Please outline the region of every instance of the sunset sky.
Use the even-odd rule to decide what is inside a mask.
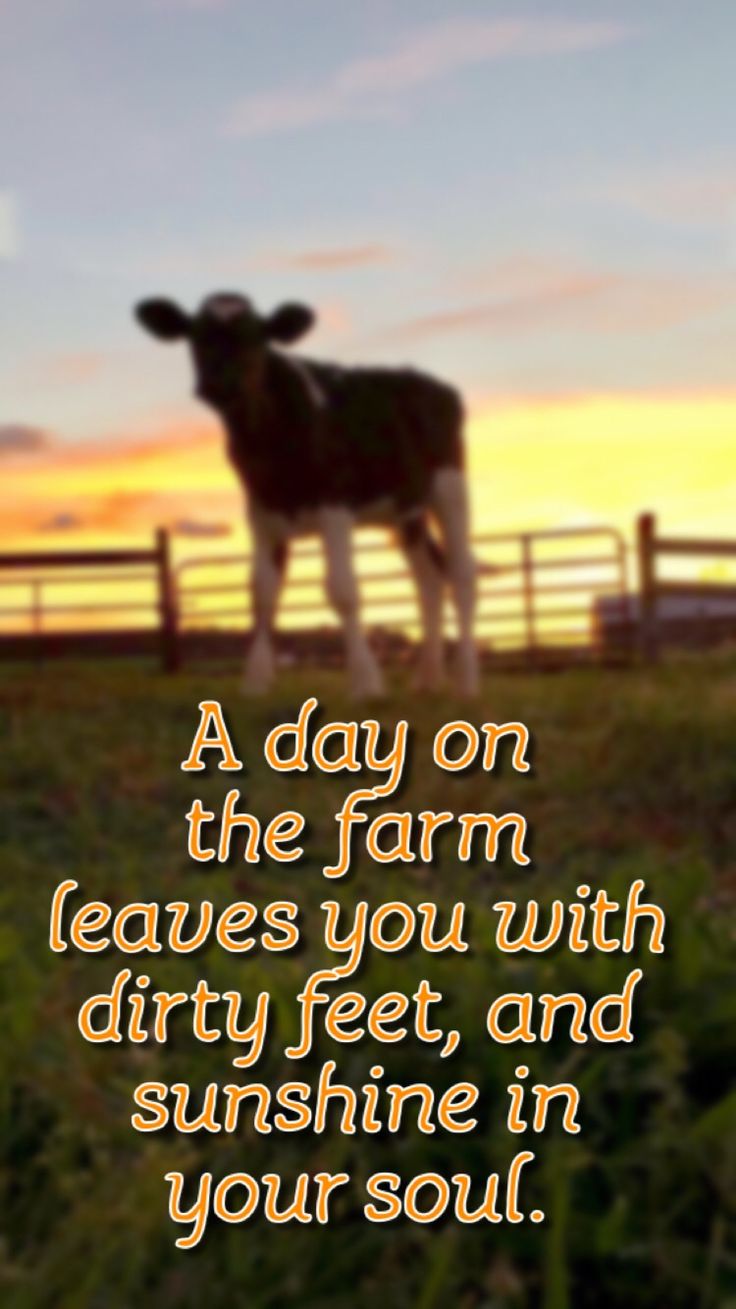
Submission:
[[[241,517],[239,492],[223,459],[216,423],[193,398],[186,350],[158,347],[133,325],[130,306],[145,294],[166,293],[192,305],[215,288],[243,289],[265,309],[288,297],[305,299],[321,314],[309,352],[346,361],[414,362],[457,382],[467,396],[476,523],[490,529],[610,521],[628,529],[638,509],[655,508],[669,527],[736,533],[736,119],[733,92],[736,7],[721,0],[611,0],[611,4],[424,0],[103,0],[0,0],[0,463],[3,543],[52,546],[138,539],[159,523],[176,525],[182,555],[219,542]]]

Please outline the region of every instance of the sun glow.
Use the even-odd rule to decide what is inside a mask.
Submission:
[[[467,425],[474,528],[479,533],[610,524],[630,538],[637,512],[655,509],[667,531],[728,536],[734,534],[736,393],[700,395],[603,395],[497,398],[475,401]],[[186,419],[140,436],[85,443],[56,443],[25,453],[6,454],[3,461],[8,494],[1,529],[4,550],[57,550],[131,546],[150,542],[156,526],[170,527],[176,566],[195,557],[212,560],[197,581],[230,584],[229,613],[245,601],[246,571],[216,563],[221,556],[242,556],[248,547],[241,491],[223,453],[221,438],[214,422]],[[62,591],[44,583],[44,602],[60,605],[53,626],[114,622],[83,606],[93,606],[102,584],[68,582]],[[298,559],[291,571],[302,587],[290,599],[307,600],[320,595],[320,561]],[[29,590],[19,582],[15,590],[3,585],[0,607],[17,607],[19,630],[29,630]],[[135,583],[121,582],[115,595],[128,602],[154,593]],[[286,612],[285,623],[306,621],[306,615]],[[148,621],[156,621],[152,604]]]

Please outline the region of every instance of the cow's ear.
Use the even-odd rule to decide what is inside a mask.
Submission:
[[[265,322],[265,328],[268,339],[286,345],[292,344],[303,336],[313,326],[316,316],[313,311],[303,305],[295,303],[286,303],[275,310]]]
[[[139,303],[135,309],[135,317],[145,329],[158,338],[165,341],[174,341],[189,337],[191,330],[191,317],[172,301],[161,298],[154,298]]]

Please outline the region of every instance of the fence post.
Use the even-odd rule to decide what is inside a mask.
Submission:
[[[165,672],[175,672],[180,666],[180,649],[178,637],[177,608],[170,556],[170,538],[167,528],[158,528],[156,532],[156,547],[159,591],[158,600],[160,627],[162,664]]]
[[[42,616],[43,612],[42,589],[42,579],[34,577],[31,583],[32,601],[31,616],[32,630],[35,636],[40,636],[42,629]]]
[[[527,659],[530,664],[534,664],[536,660],[536,639],[534,601],[534,588],[532,546],[530,537],[527,533],[521,535],[521,554],[523,601],[527,648]]]
[[[650,512],[639,516],[637,527],[637,540],[639,575],[640,607],[640,647],[642,658],[649,663],[656,662],[659,652],[659,640],[657,606],[656,567],[656,516]]]

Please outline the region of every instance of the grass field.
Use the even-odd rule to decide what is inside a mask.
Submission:
[[[417,731],[410,777],[398,807],[525,813],[533,833],[533,865],[459,863],[449,843],[435,865],[357,866],[347,881],[327,883],[319,870],[334,850],[334,815],[353,777],[275,777],[261,756],[264,733],[315,693],[328,719],[364,716],[345,700],[333,675],[291,675],[271,699],[254,704],[240,698],[235,678],[186,675],[172,679],[124,666],[4,670],[0,691],[2,892],[4,1214],[0,1300],[6,1309],[220,1309],[232,1305],[424,1309],[455,1307],[727,1309],[736,1305],[735,1189],[736,1185],[736,968],[736,655],[678,660],[656,671],[584,672],[489,679],[474,721],[523,719],[533,733],[533,773],[475,772],[448,778],[426,764],[433,731],[447,719],[472,712],[448,698],[427,703],[399,688],[378,714],[387,724],[404,715]],[[279,1019],[278,1038],[255,1073],[280,1082],[288,1072],[279,1049],[293,1028],[293,997],[310,970],[325,961],[317,940],[322,899],[465,902],[472,908],[472,950],[461,958],[376,955],[360,977],[367,996],[428,977],[447,994],[451,1020],[466,1033],[465,1048],[449,1071],[421,1044],[407,1040],[383,1060],[399,1081],[421,1076],[443,1085],[464,1073],[480,1085],[489,1113],[468,1137],[311,1135],[139,1135],[130,1128],[131,1092],[145,1078],[198,1085],[236,1077],[226,1050],[177,1038],[168,1047],[87,1046],[77,1032],[76,1014],[83,997],[109,986],[120,963],[112,956],[51,955],[47,947],[50,895],[65,876],[79,881],[85,899],[229,901],[295,898],[304,908],[306,946],[284,955],[150,957],[137,965],[170,990],[206,975],[218,989],[271,990]],[[164,1173],[345,1170],[358,1178],[387,1167],[408,1177],[427,1168],[484,1177],[521,1148],[535,1149],[534,1196],[548,1215],[543,1225],[367,1224],[348,1195],[331,1226],[213,1225],[196,1251],[176,1251]],[[666,953],[640,956],[644,971],[633,1045],[571,1047],[569,1041],[505,1050],[482,1038],[485,1009],[502,990],[579,990],[597,995],[621,986],[633,960],[618,954],[500,956],[490,950],[497,898],[572,898],[580,881],[622,895],[637,876],[668,913]],[[195,795],[217,808],[230,785],[240,786],[246,806],[263,819],[293,805],[308,818],[307,858],[296,865],[194,865],[186,859],[184,815]],[[506,1087],[522,1055],[543,1082],[574,1076],[582,1093],[581,1134],[510,1138],[505,1129]],[[203,697],[221,699],[246,771],[242,775],[181,773]],[[335,1055],[344,1078],[358,1086],[377,1056],[360,1043]]]

